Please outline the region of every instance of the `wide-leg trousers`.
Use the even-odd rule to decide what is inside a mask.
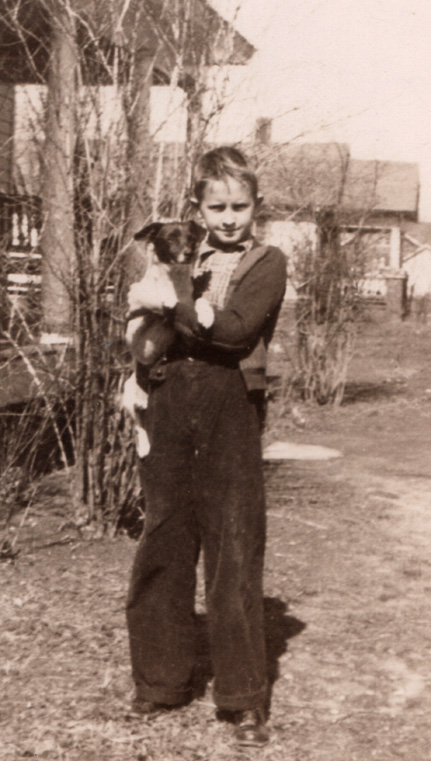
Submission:
[[[146,508],[145,529],[138,546],[133,567],[127,603],[127,612],[133,677],[138,698],[166,704],[177,704],[189,699],[195,660],[195,622],[194,605],[197,561],[201,548],[204,556],[206,603],[210,652],[214,676],[214,701],[219,708],[232,711],[252,708],[263,703],[267,692],[263,618],[263,598],[262,583],[265,537],[265,510],[259,425],[255,407],[250,401],[239,369],[195,360],[180,359],[167,365],[165,381],[150,390],[147,424],[151,450],[143,465]]]

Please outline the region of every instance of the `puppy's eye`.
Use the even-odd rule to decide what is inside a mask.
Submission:
[[[169,242],[172,242],[177,243],[179,240],[181,235],[179,230],[175,230],[170,233],[169,234],[167,238]]]

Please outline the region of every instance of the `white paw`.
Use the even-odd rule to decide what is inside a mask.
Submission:
[[[124,384],[122,398],[122,406],[129,414],[133,419],[135,416],[135,409],[146,409],[148,405],[148,394],[138,385],[135,373],[133,373]]]
[[[147,456],[150,450],[150,444],[146,430],[140,426],[136,426],[135,430],[136,438],[136,447],[139,458],[143,458]]]

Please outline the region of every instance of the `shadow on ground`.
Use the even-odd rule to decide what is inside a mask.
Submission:
[[[406,385],[403,381],[397,380],[373,382],[351,382],[346,384],[342,405],[344,406],[361,402],[376,402],[386,400],[403,395],[406,391]]]
[[[298,619],[287,614],[287,604],[279,598],[265,597],[264,602],[264,618],[265,638],[267,654],[267,669],[268,681],[270,689],[279,676],[279,659],[287,650],[288,640],[298,635],[305,629],[306,625]],[[197,666],[194,681],[194,691],[195,697],[202,697],[205,693],[208,684],[213,676],[207,632],[207,616],[200,613],[197,617]]]

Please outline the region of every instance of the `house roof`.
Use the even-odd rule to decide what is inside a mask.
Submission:
[[[345,186],[343,194],[343,207],[364,210],[370,209],[374,212],[415,214],[417,212],[419,196],[419,169],[416,163],[385,161],[368,161],[351,159],[349,162]]]
[[[178,44],[174,37],[182,38],[185,55],[185,65],[189,67],[226,63],[235,64],[245,64],[255,52],[255,48],[221,16],[217,12],[207,0],[192,0],[180,7],[180,12],[176,3],[168,2],[163,3],[159,0],[131,0],[124,17],[123,24],[126,36],[131,35],[137,18],[141,18],[144,23],[143,31],[147,38],[150,47],[164,47],[166,53],[177,54]],[[78,0],[86,10],[89,0]],[[99,8],[100,0],[91,0]],[[184,7],[184,18],[181,12]]]
[[[337,204],[349,157],[349,150],[347,145],[336,143],[287,144],[279,145],[271,143],[258,147],[259,180],[266,207],[273,208],[286,208],[319,207]]]
[[[150,55],[157,54],[156,63],[167,72],[171,71],[178,53],[174,35],[179,28],[185,54],[185,68],[191,70],[196,66],[222,63],[243,64],[249,60],[255,51],[254,47],[211,7],[206,0],[190,0],[191,4],[188,22],[182,20],[172,3],[164,3],[160,0],[132,0],[124,6],[126,11],[122,16],[120,4],[109,3],[105,0],[72,0],[72,5],[78,14],[78,43],[88,63],[93,63],[93,78],[98,82],[106,80],[106,67],[100,63],[93,39],[102,47],[105,58],[109,61],[116,46],[128,52],[132,38],[137,39],[140,50],[146,49]],[[51,18],[44,3],[39,0],[22,0],[12,14],[10,3],[6,0],[0,0],[0,81],[18,83],[42,82],[46,75],[49,58],[49,37]],[[14,22],[19,21],[19,34]]]
[[[350,158],[349,148],[346,144],[334,143],[290,144],[267,144],[258,148],[260,184],[265,200],[265,206],[268,211],[285,209],[320,208],[339,206],[347,211],[417,215],[419,191],[419,169],[416,163],[355,160]]]

